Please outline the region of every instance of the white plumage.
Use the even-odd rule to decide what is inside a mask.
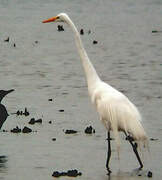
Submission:
[[[145,145],[147,142],[147,137],[143,127],[142,128],[141,121],[141,116],[138,110],[134,104],[123,94],[115,89],[104,82],[100,81],[101,82],[98,82],[95,89],[91,96],[93,104],[95,104],[98,113],[102,122],[109,132],[109,129],[113,131],[117,145],[118,149],[119,149],[120,144],[118,131],[123,131],[132,136],[137,143],[140,141],[144,143]]]
[[[91,98],[92,103],[96,106],[97,112],[99,113],[100,119],[106,128],[108,132],[108,154],[106,166],[109,174],[111,173],[109,166],[109,162],[111,154],[110,137],[110,131],[113,131],[115,139],[117,145],[117,149],[119,153],[120,144],[119,131],[123,131],[126,135],[127,139],[131,144],[138,160],[140,165],[140,170],[143,166],[137,151],[137,147],[140,142],[147,144],[147,136],[141,123],[141,116],[138,110],[134,104],[123,94],[114,88],[102,81],[99,77],[96,71],[88,57],[81,40],[80,35],[77,29],[74,24],[66,13],[62,13],[58,15],[49,19],[43,21],[43,23],[51,22],[55,21],[56,22],[64,22],[68,24],[71,28],[75,35],[76,44],[86,76],[89,94]]]

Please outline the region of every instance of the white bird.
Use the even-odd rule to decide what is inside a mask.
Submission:
[[[145,146],[149,142],[145,131],[141,123],[141,116],[136,106],[123,94],[111,86],[101,80],[91,62],[85,50],[78,31],[74,24],[67,14],[61,13],[56,16],[43,21],[43,23],[54,22],[64,22],[68,24],[71,28],[74,34],[76,44],[86,76],[88,88],[88,90],[92,103],[95,105],[101,121],[107,129],[108,133],[108,149],[106,165],[107,170],[110,175],[111,171],[109,167],[109,163],[111,154],[110,135],[110,131],[112,131],[114,135],[117,146],[117,150],[119,153],[120,144],[119,131],[125,132],[126,138],[132,146],[135,154],[140,165],[139,169],[143,169],[143,164],[139,156],[137,149],[138,145],[142,142]]]

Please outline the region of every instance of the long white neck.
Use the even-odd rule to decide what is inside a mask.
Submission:
[[[91,91],[94,87],[97,82],[101,80],[100,79],[96,71],[88,57],[88,56],[84,48],[83,44],[81,40],[80,35],[77,29],[74,24],[71,20],[72,19],[68,18],[68,22],[67,23],[69,24],[73,31],[75,35],[75,40],[77,47],[82,63],[85,73],[87,81],[89,91]]]

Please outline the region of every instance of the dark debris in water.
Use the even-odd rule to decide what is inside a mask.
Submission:
[[[20,133],[21,131],[21,130],[17,125],[16,128],[11,129],[10,132],[15,133]]]
[[[95,129],[91,126],[87,126],[89,127],[86,127],[85,132],[86,134],[90,134],[95,133]]]
[[[59,112],[64,112],[64,109],[60,109]]]
[[[58,31],[64,31],[63,25],[58,25],[57,28],[58,26]]]
[[[18,117],[20,115],[29,116],[30,114],[27,109],[26,107],[24,111],[24,113],[22,110],[18,110],[16,113],[12,113],[12,114],[16,114]]]
[[[149,171],[147,175],[147,177],[151,178],[152,176],[153,175],[151,171]]]
[[[95,40],[94,39],[93,44],[97,44],[99,42]]]
[[[79,171],[75,169],[73,170],[69,170],[66,172],[62,172],[54,171],[52,175],[54,177],[59,177],[63,176],[74,177],[80,176],[83,174],[81,172],[77,172]]]
[[[78,132],[75,130],[67,130],[66,129],[65,134],[76,134]]]
[[[162,31],[160,30],[152,30],[152,33],[161,33]]]
[[[22,130],[22,133],[28,133],[32,132],[32,128],[31,130],[30,128],[25,126]]]
[[[8,130],[3,129],[2,132],[8,132]]]
[[[82,35],[84,35],[84,30],[82,28],[80,31],[81,36]]]
[[[157,138],[150,138],[151,141],[157,141],[159,139]]]
[[[41,124],[42,123],[42,119],[41,118],[36,120],[34,119],[36,118],[31,118],[31,119],[28,123],[32,125],[36,123],[40,123]]]
[[[31,130],[30,128],[25,126],[21,131],[21,127],[20,129],[17,125],[16,128],[11,129],[10,132],[15,133],[22,133],[20,132],[24,133],[28,133],[32,132],[32,128]]]

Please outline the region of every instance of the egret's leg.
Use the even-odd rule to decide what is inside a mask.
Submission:
[[[111,155],[111,142],[110,144],[111,138],[110,137],[110,133],[108,130],[108,134],[106,135],[108,135],[107,139],[108,143],[108,148],[107,157],[106,166],[108,173],[109,176],[111,172],[111,171],[109,167],[109,163]]]
[[[135,142],[134,144],[133,141],[134,139],[130,136],[125,133],[126,137],[126,140],[128,140],[132,146],[133,148],[133,150],[135,154],[140,165],[140,168],[138,169],[142,169],[143,168],[143,164],[138,153],[137,148],[137,143]]]

